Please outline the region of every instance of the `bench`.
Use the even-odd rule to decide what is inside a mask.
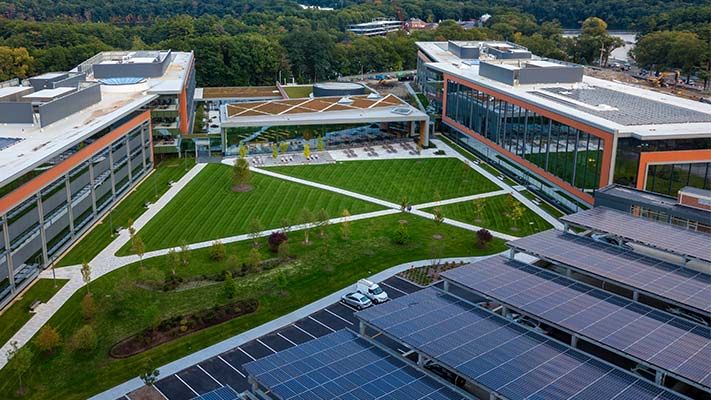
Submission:
[[[29,307],[30,312],[33,313],[35,312],[37,307],[43,303],[38,299],[36,300],[34,300]]]

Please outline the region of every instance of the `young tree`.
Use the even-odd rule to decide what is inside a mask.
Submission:
[[[181,256],[175,249],[170,249],[167,254],[167,262],[173,276],[177,275],[176,274],[176,270],[177,266],[182,265]]]
[[[319,136],[317,139],[317,151],[319,152],[323,152],[325,149],[325,145],[324,141],[323,136]]]
[[[143,268],[142,259],[145,253],[145,245],[143,241],[138,235],[134,235],[131,240],[132,244],[131,243],[131,248],[134,253],[139,256],[139,262],[141,270]]]
[[[149,327],[152,331],[156,329],[160,323],[161,319],[161,315],[159,307],[155,304],[150,304],[143,308],[143,319],[148,322]]]
[[[349,240],[351,233],[351,223],[350,219],[351,215],[347,209],[344,209],[341,215],[343,219],[339,227],[342,240]]]
[[[493,241],[493,236],[488,230],[484,229],[481,229],[476,232],[477,239],[477,243],[478,247],[482,248],[486,248],[489,242]]]
[[[300,220],[301,224],[305,225],[303,231],[304,229],[304,244],[309,244],[310,243],[309,239],[310,233],[311,228],[312,230],[312,224],[315,218],[312,212],[305,207],[300,214]]]
[[[223,293],[227,299],[231,299],[235,297],[237,293],[237,288],[231,272],[227,271],[225,274],[225,277],[223,287]]]
[[[87,290],[87,294],[88,294],[92,293],[90,291],[89,284],[91,281],[91,267],[89,263],[85,261],[82,264],[80,272],[81,272],[82,278],[84,283],[85,283]]]
[[[405,212],[409,204],[409,202],[407,196],[403,196],[401,199],[400,206],[400,210],[401,212]]]
[[[318,211],[316,218],[316,224],[319,229],[319,236],[323,238],[326,236],[326,228],[328,227],[330,218],[328,212],[323,208]]]
[[[403,245],[409,241],[410,237],[408,228],[406,223],[399,222],[396,230],[394,235],[394,239],[393,239],[396,244]]]
[[[258,248],[254,247],[250,250],[250,251],[248,259],[248,264],[253,270],[257,270],[259,267],[261,263],[262,257],[260,252]]]
[[[233,168],[232,186],[233,191],[248,191],[251,187],[251,172],[249,168],[249,164],[245,158],[240,157],[236,159]]]
[[[258,240],[262,231],[264,231],[264,227],[260,219],[255,217],[250,220],[249,227],[249,237],[251,238],[253,247],[259,247],[259,242]]]
[[[434,220],[435,224],[439,227],[444,221],[444,217],[440,206],[436,206],[433,210]]]
[[[277,253],[281,244],[287,241],[288,239],[287,235],[282,231],[273,231],[268,238],[268,243],[270,251],[274,253]]]
[[[209,253],[210,258],[214,261],[221,261],[225,258],[226,254],[226,249],[224,244],[221,241],[217,240],[212,243],[210,248]]]
[[[244,144],[240,144],[239,149],[239,158],[246,158],[248,154],[248,148]]]
[[[278,144],[272,144],[272,156],[275,160],[278,157],[279,153],[279,149],[277,145]]]
[[[239,257],[235,256],[237,255],[232,254],[227,257],[226,262],[226,267],[227,267],[229,271],[237,271],[237,274],[238,273],[240,266],[240,262]]]
[[[41,328],[37,336],[36,343],[38,348],[43,352],[47,353],[51,353],[61,344],[61,338],[59,334],[56,329],[48,325]]]
[[[509,197],[513,200],[507,215],[513,225],[512,230],[519,230],[519,223],[524,216],[526,212],[526,208],[512,196]]]
[[[473,199],[471,205],[475,223],[481,223],[485,205],[484,199]]]
[[[95,316],[96,310],[96,304],[92,294],[87,293],[82,299],[80,306],[81,310],[82,317],[86,320],[91,320]]]
[[[283,154],[287,152],[288,152],[289,148],[289,143],[287,142],[282,142],[279,144],[280,152]]]
[[[182,240],[180,246],[179,257],[180,265],[185,266],[189,265],[190,257],[190,255],[189,246],[185,240]]]
[[[279,246],[277,251],[279,259],[284,260],[288,260],[290,256],[290,250],[289,246],[288,241],[283,241]]]
[[[16,374],[19,382],[18,395],[25,395],[25,389],[22,382],[22,377],[30,368],[34,355],[29,346],[19,347],[17,341],[13,341],[11,344],[11,349],[8,350],[6,354],[8,362],[8,368]]]
[[[87,324],[82,327],[74,334],[70,340],[70,349],[75,352],[79,352],[81,351],[86,352],[91,351],[95,349],[97,345],[97,338],[96,334],[94,330],[91,326]]]
[[[304,146],[303,154],[305,158],[309,158],[311,154],[310,145],[307,143],[305,143]]]

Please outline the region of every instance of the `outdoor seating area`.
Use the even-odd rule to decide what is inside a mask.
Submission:
[[[280,155],[276,158],[272,157],[273,156],[259,155],[248,157],[250,165],[254,167],[259,167],[281,165],[308,164],[312,164],[331,163],[335,161],[328,152],[323,152],[321,153],[316,153],[312,154],[308,157],[304,157],[304,155],[296,153]]]

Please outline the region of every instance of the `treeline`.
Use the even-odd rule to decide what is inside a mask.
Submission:
[[[329,29],[314,21],[287,15],[251,13],[240,18],[207,16],[193,17],[186,15],[157,19],[146,25],[118,25],[106,23],[56,22],[41,22],[0,19],[0,79],[52,71],[68,70],[100,51],[115,49],[169,49],[196,52],[198,85],[207,86],[274,84],[277,79],[311,82],[368,72],[412,69],[416,67],[416,41],[501,39],[515,41],[529,47],[536,53],[544,56],[580,62],[590,62],[599,56],[600,42],[608,40],[603,22],[595,17],[586,22],[589,32],[577,39],[563,38],[560,24],[548,22],[539,25],[532,16],[513,11],[497,14],[486,28],[464,30],[453,21],[444,21],[436,30],[416,31],[409,35],[401,32],[391,34],[386,37],[358,37],[333,28]]]
[[[368,19],[353,20],[352,17],[381,16],[396,16],[391,0],[301,0],[303,4],[333,7],[339,10],[327,14],[301,10],[297,0],[159,0],[153,1],[115,0],[110,2],[97,0],[9,0],[0,2],[0,14],[10,19],[47,20],[66,18],[81,21],[144,24],[158,17],[169,17],[179,15],[201,16],[208,15],[238,17],[252,13],[274,13],[282,15],[294,15],[308,18],[317,14],[316,19],[326,18],[332,26],[342,26],[342,21],[362,22]],[[444,0],[401,0],[397,2],[406,18],[415,17],[433,21],[476,18],[487,12],[493,15],[502,8],[510,8],[531,14],[538,21],[549,21],[558,20],[565,28],[577,28],[588,16],[596,16],[605,20],[612,29],[638,29],[639,22],[648,17],[690,6],[707,4],[707,0],[486,0],[461,1]]]

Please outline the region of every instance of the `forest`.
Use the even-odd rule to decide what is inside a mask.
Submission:
[[[696,0],[665,2],[654,0],[635,6],[636,0],[628,1],[612,10],[615,0],[591,2],[567,0],[505,0],[494,5],[475,1],[463,3],[446,0],[404,0],[397,2],[406,18],[415,17],[430,21],[442,21],[436,30],[394,33],[384,37],[357,37],[346,32],[348,24],[396,14],[390,1],[303,1],[307,4],[337,7],[335,11],[303,10],[294,1],[280,0],[250,1],[246,0],[204,1],[161,0],[152,2],[76,0],[19,0],[11,2],[0,1],[0,80],[50,71],[68,70],[100,51],[115,49],[167,49],[195,51],[198,85],[209,86],[273,84],[279,78],[307,82],[366,72],[411,69],[416,67],[416,40],[465,40],[498,39],[519,42],[538,55],[585,64],[597,62],[602,44],[605,58],[620,42],[607,34],[607,29],[620,28],[639,30],[641,37],[635,55],[642,66],[652,69],[674,68],[708,78],[709,42],[711,38],[711,6],[695,5]],[[475,18],[485,13],[493,16],[483,28],[463,30],[453,20]],[[573,39],[562,36],[563,28],[583,28],[583,35]]]

